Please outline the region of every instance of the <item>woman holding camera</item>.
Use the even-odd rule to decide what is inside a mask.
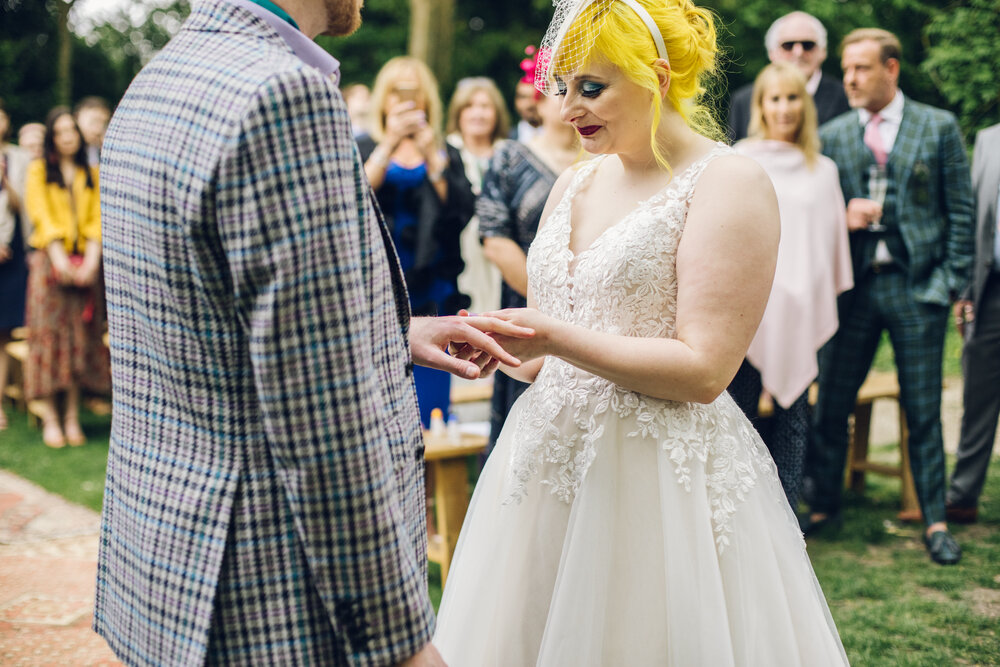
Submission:
[[[371,101],[373,112],[371,135],[359,138],[358,143],[366,173],[384,214],[405,275],[413,315],[452,315],[469,306],[469,298],[458,290],[457,278],[464,268],[460,245],[460,234],[474,212],[474,196],[458,150],[444,143],[440,134],[442,108],[436,80],[427,66],[419,59],[403,56],[389,60],[376,76]],[[428,426],[430,411],[435,407],[448,410],[451,377],[445,372],[415,367],[414,372],[423,424]]]

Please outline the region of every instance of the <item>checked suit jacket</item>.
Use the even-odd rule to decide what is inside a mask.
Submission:
[[[409,310],[399,268],[359,160],[344,101],[334,82],[298,58],[271,26],[250,12],[220,0],[200,1],[174,40],[136,77],[115,113],[103,148],[101,191],[114,389],[113,419],[103,513],[94,626],[126,664],[392,665],[423,647],[433,631],[433,610],[427,595],[423,452],[407,337]]]
[[[957,122],[951,113],[904,98],[904,110],[898,134],[888,159],[889,174],[895,185],[895,207],[893,211],[907,254],[909,286],[918,302],[946,306],[967,287],[972,268],[973,208],[968,161]],[[863,141],[864,130],[855,111],[850,111],[825,124],[820,130],[823,152],[838,165],[842,190],[846,201],[868,197],[867,178],[869,167],[875,164],[874,157]],[[855,276],[861,276],[864,270],[855,251]],[[852,247],[863,240],[859,233],[851,234]]]

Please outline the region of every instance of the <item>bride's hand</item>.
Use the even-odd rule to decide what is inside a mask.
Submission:
[[[427,643],[418,653],[404,661],[399,663],[397,667],[447,667],[445,662],[436,648],[431,643]]]
[[[489,361],[495,359],[502,363],[514,366],[520,365],[518,359],[502,347],[495,338],[502,332],[505,339],[514,340],[535,335],[531,329],[521,327],[502,319],[483,316],[446,316],[442,317],[416,317],[411,320],[409,340],[413,362],[419,365],[447,371],[468,379],[483,377],[484,372],[491,372],[497,367]],[[449,355],[448,350],[463,350],[461,354]]]
[[[534,330],[536,334],[530,338],[514,338],[496,333],[491,335],[506,351],[519,359],[522,363],[540,357],[553,354],[552,344],[558,335],[559,328],[564,323],[533,308],[515,308],[487,313],[482,315],[505,321],[518,326]]]

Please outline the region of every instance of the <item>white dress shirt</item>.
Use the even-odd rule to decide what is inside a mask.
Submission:
[[[885,107],[878,111],[881,121],[877,129],[887,156],[891,154],[903,116],[904,98],[898,88],[893,98]],[[874,260],[874,264],[879,265],[889,264],[893,261],[892,256],[885,241],[880,239],[877,243]],[[864,129],[874,114],[866,109],[858,108],[859,122]]]

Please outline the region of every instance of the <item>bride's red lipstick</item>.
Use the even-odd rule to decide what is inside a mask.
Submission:
[[[583,136],[589,136],[593,134],[600,129],[601,126],[588,126],[584,127],[577,127],[578,132]]]

